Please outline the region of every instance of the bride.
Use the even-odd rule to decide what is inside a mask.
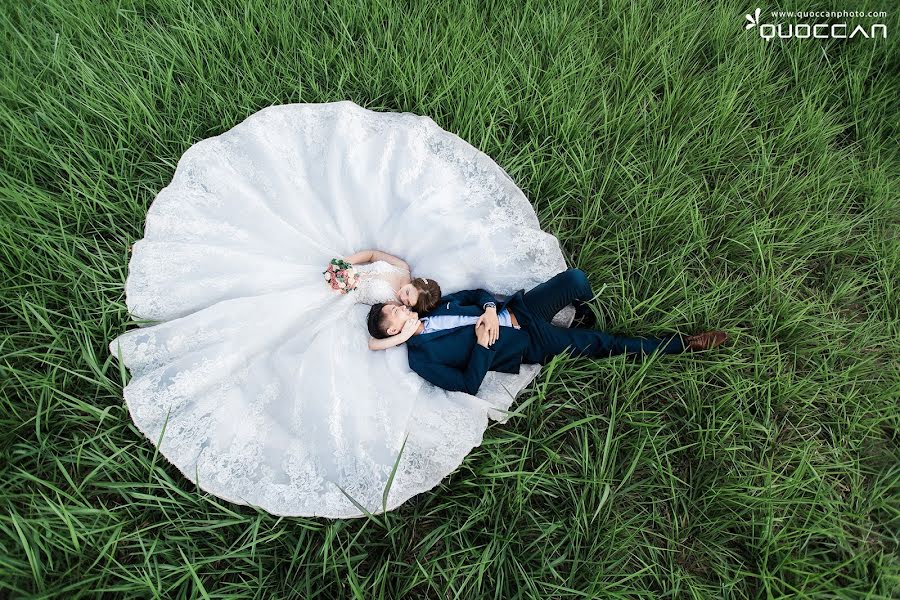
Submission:
[[[439,303],[441,296],[441,289],[436,281],[418,277],[412,279],[409,265],[401,259],[377,250],[368,250],[358,252],[342,259],[351,265],[359,263],[371,263],[357,266],[354,272],[360,277],[356,289],[356,301],[371,305],[383,302],[399,301],[421,315],[434,309]],[[383,350],[402,344],[410,338],[418,326],[418,319],[410,319],[405,327],[397,334],[383,339],[369,338],[368,347],[373,350]],[[326,280],[332,279],[331,274],[326,274]]]
[[[476,396],[436,388],[409,369],[402,332],[378,346],[363,327],[370,303],[396,299],[410,306],[434,304],[442,294],[479,287],[501,296],[534,286],[567,268],[556,237],[542,230],[529,200],[493,159],[423,115],[374,111],[344,101],[316,104],[268,106],[222,134],[196,143],[182,155],[170,184],[161,190],[147,210],[143,236],[134,243],[125,284],[125,305],[136,326],[110,341],[109,349],[123,367],[123,395],[135,425],[198,488],[234,503],[254,505],[276,515],[348,518],[391,510],[441,483],[481,441],[489,419],[505,422],[514,399],[538,374],[540,365],[523,365],[519,374],[489,372]],[[352,263],[360,278],[353,291],[335,290],[322,273],[335,258]],[[574,313],[569,306],[558,314],[555,322],[567,327]]]

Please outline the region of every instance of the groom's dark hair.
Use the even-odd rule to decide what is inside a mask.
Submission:
[[[382,339],[389,337],[389,335],[386,331],[384,314],[383,314],[382,310],[386,303],[377,303],[372,306],[368,314],[367,321],[367,327],[370,334],[373,338]]]

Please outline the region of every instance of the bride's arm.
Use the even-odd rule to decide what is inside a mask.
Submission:
[[[402,333],[395,334],[397,335],[382,339],[377,339],[370,336],[368,346],[370,350],[385,350],[389,348],[403,344],[409,338]]]
[[[409,264],[397,257],[378,250],[363,250],[346,257],[344,259],[352,264],[371,262],[382,260],[396,267],[410,271]]]
[[[374,260],[383,260],[397,267],[405,270],[411,272],[409,264],[403,260],[390,254],[375,250],[373,252]]]
[[[373,255],[374,251],[370,250],[363,250],[350,255],[344,257],[344,260],[352,264],[358,264],[372,262],[374,261]]]

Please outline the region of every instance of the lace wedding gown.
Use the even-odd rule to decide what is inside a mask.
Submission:
[[[366,318],[370,303],[393,299],[394,290],[381,277],[394,267],[382,262],[358,266],[364,276],[357,291],[340,296],[327,285],[322,274],[330,259],[373,247],[404,258],[418,275],[438,280],[444,293],[480,287],[502,296],[530,288],[567,268],[556,238],[541,230],[531,204],[506,173],[488,156],[423,115],[377,112],[344,102],[272,106],[259,111],[225,133],[195,143],[181,157],[171,183],[161,190],[147,211],[144,237],[134,243],[125,289],[127,309],[140,326],[115,338],[108,347],[131,372],[123,394],[135,424],[187,478],[207,492],[235,503],[255,505],[273,514],[347,518],[365,515],[356,503],[373,513],[383,512],[382,495],[404,442],[403,452],[386,501],[387,511],[440,483],[481,440],[489,418],[503,422],[515,396],[539,373],[539,365],[523,365],[519,375],[489,372],[476,396],[436,388],[409,369],[404,345],[384,351],[369,351]],[[568,326],[573,311],[563,310],[555,322]]]

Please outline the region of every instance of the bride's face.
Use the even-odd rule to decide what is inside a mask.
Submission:
[[[397,295],[399,301],[407,307],[413,307],[418,299],[418,291],[412,283],[409,283],[399,288]]]

